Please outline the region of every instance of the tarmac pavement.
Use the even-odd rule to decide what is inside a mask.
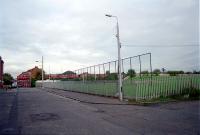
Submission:
[[[196,135],[200,134],[200,117],[199,110],[200,106],[199,101],[192,101],[172,103],[162,104],[158,104],[150,106],[122,105],[94,104],[86,103],[75,100],[39,89],[33,88],[20,88],[17,93],[17,89],[7,92],[0,92],[0,134],[33,135],[121,135],[150,134],[157,135],[164,134]],[[111,98],[107,100],[107,98],[94,96],[93,98],[94,102],[96,97],[98,102],[105,98],[104,102],[108,102],[115,103],[119,101]],[[62,95],[67,94],[63,90]]]

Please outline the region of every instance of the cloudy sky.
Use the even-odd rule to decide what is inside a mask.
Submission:
[[[41,60],[41,57],[44,56],[44,69],[48,72],[50,67],[51,73],[59,73],[68,70],[74,70],[79,68],[117,59],[116,28],[116,19],[105,17],[105,13],[116,15],[119,19],[120,33],[120,37],[122,45],[122,57],[134,56],[142,53],[151,52],[153,68],[160,68],[164,67],[169,70],[175,69],[190,70],[194,70],[199,69],[200,58],[199,51],[199,4],[198,0],[0,0],[0,54],[5,62],[5,72],[9,72],[14,76],[35,66],[42,66],[34,61]]]

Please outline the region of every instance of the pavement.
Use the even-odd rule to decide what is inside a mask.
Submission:
[[[119,99],[118,98],[110,97],[103,96],[91,94],[82,93],[78,92],[75,92],[63,90],[55,89],[45,88],[41,90],[45,91],[55,94],[63,96],[67,98],[73,99],[81,102],[95,104],[104,104],[119,105],[123,105],[128,103],[124,101],[123,102],[119,101]]]
[[[192,101],[172,103],[162,104],[156,104],[149,106],[121,105],[93,104],[81,102],[44,90],[33,88],[20,88],[19,90],[15,89],[8,92],[0,92],[0,134],[30,135],[133,135],[137,134],[142,135],[148,134],[153,135],[171,134],[178,135],[200,135],[200,112],[199,114],[200,105],[200,101]],[[64,90],[62,94],[66,93]]]

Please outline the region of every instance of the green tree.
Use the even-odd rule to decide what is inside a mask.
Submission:
[[[132,78],[136,76],[136,73],[134,69],[129,69],[127,75],[131,78]]]
[[[163,73],[167,70],[164,68],[160,69],[162,70],[162,74]]]
[[[149,73],[146,69],[145,71],[141,71],[141,74],[145,76],[148,76],[149,74]]]
[[[200,74],[200,71],[198,71],[194,70],[193,73],[194,74]]]
[[[35,85],[36,80],[37,79],[31,78],[31,87],[35,87],[36,83]]]
[[[192,72],[188,71],[184,73],[188,74],[192,74]]]
[[[37,80],[42,80],[42,70],[38,70],[36,73],[35,77],[33,78],[32,76],[31,81],[31,87],[35,87],[35,84]],[[44,78],[45,80],[45,71],[43,71]]]
[[[118,74],[116,73],[109,73],[111,74],[107,75],[105,79],[108,80],[117,80],[118,78]]]
[[[64,75],[68,75],[77,74],[72,71],[67,71],[62,74]]]
[[[160,69],[154,69],[153,71],[153,75],[154,73],[157,77],[161,72]]]
[[[171,76],[175,76],[179,74],[184,74],[184,71],[168,71],[167,73]]]
[[[11,85],[13,82],[13,76],[12,78],[11,74],[8,73],[4,73],[3,76],[4,85]]]
[[[87,80],[91,80],[91,81],[95,80],[95,77],[93,76],[89,76],[88,75]]]
[[[109,75],[110,73],[111,72],[107,70],[106,73],[106,75]]]

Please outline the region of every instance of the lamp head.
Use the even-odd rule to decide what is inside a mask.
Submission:
[[[106,14],[105,15],[105,16],[110,17],[112,17],[112,15]]]

